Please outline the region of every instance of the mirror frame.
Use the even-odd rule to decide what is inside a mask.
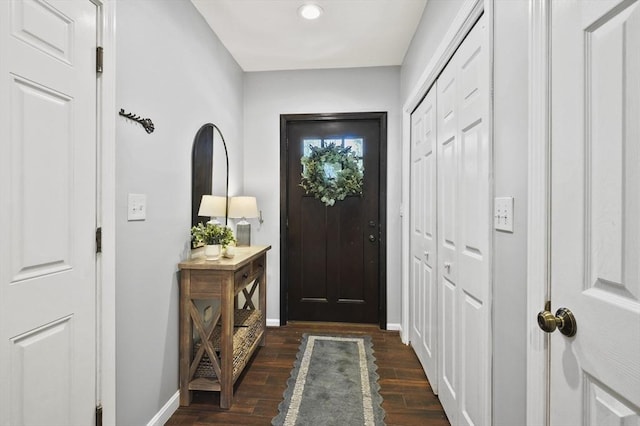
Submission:
[[[192,183],[191,181],[192,198],[191,226],[195,226],[200,222],[198,212],[202,195],[212,195],[213,182],[212,181],[215,132],[219,134],[224,150],[226,164],[225,197],[227,201],[225,208],[225,227],[228,223],[228,201],[229,179],[229,164],[228,153],[226,143],[223,135],[219,128],[213,123],[207,123],[202,125],[196,134],[192,148]]]

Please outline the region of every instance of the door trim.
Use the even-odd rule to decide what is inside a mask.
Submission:
[[[402,303],[402,311],[400,336],[403,343],[409,344],[409,309],[410,249],[410,213],[409,209],[410,197],[410,155],[411,113],[415,110],[426,94],[473,26],[485,10],[485,2],[490,2],[494,0],[466,0],[460,9],[413,89],[402,108],[402,162],[403,166],[402,177],[401,229],[402,237]],[[488,19],[488,28],[493,28],[493,21]],[[492,110],[489,114],[489,122],[492,123]],[[492,59],[493,43],[491,42],[490,53]],[[489,134],[493,132],[490,127]]]
[[[103,406],[103,425],[116,425],[116,321],[115,236],[116,210],[115,206],[116,180],[116,147],[115,142],[116,112],[116,0],[92,0],[98,8],[98,44],[104,47],[104,59],[103,72],[97,77],[98,103],[97,119],[98,133],[97,161],[98,167],[97,190],[97,209],[96,226],[102,227],[102,253],[96,255],[96,302],[97,306],[96,319],[96,369],[96,403]]]
[[[550,228],[549,224],[550,206],[550,116],[551,112],[550,77],[551,54],[550,49],[550,0],[529,0],[529,103],[528,156],[527,269],[527,331],[526,368],[527,372],[526,401],[526,424],[549,425],[549,335],[541,332],[538,327],[536,314],[543,309],[546,300],[550,300]]]
[[[386,246],[387,214],[386,210],[387,200],[387,112],[359,112],[355,113],[328,113],[306,114],[280,114],[280,272],[280,326],[286,325],[288,317],[287,307],[288,283],[287,234],[288,166],[287,124],[294,122],[317,121],[352,120],[378,120],[380,125],[379,186],[379,220],[380,224],[379,253],[379,265],[378,269],[379,283],[379,292],[378,321],[381,329],[387,330],[387,294],[386,263],[387,250]]]

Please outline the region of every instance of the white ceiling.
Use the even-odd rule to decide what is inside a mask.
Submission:
[[[427,0],[196,0],[191,0],[245,72],[260,71],[400,65],[419,22]],[[320,5],[325,11],[321,17],[313,21],[302,19],[296,12],[302,4],[310,2]]]

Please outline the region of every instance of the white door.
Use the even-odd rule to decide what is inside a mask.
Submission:
[[[424,369],[433,391],[437,394],[437,278],[435,273],[437,256],[436,230],[437,226],[436,213],[436,164],[436,105],[435,100],[436,90],[432,88],[411,116],[411,234],[410,321],[410,342]]]
[[[567,337],[557,331],[551,335],[550,398],[551,425],[640,425],[640,8],[637,1],[586,1],[564,0],[551,2],[552,101],[551,160],[552,167],[551,202],[551,297],[553,308],[566,307],[574,313],[578,330],[574,337]]]
[[[491,419],[490,352],[491,348],[490,289],[490,218],[489,213],[490,187],[489,176],[490,154],[487,119],[489,104],[489,75],[486,22],[484,16],[476,24],[437,80],[438,202],[438,234],[439,352],[439,397],[452,425],[490,425]]]
[[[89,1],[0,0],[0,358],[0,425],[93,425],[96,396],[96,299],[95,235],[96,213],[96,78],[95,70],[97,7]]]

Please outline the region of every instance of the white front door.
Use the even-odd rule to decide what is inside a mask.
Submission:
[[[439,373],[438,394],[446,413],[453,425],[491,425],[491,382],[490,233],[490,151],[488,122],[489,100],[489,61],[486,18],[481,17],[467,36],[437,80],[438,210],[438,257]]]
[[[437,227],[436,212],[436,197],[437,193],[436,180],[436,154],[437,150],[436,131],[436,89],[432,88],[411,116],[411,266],[410,289],[411,316],[410,323],[410,341],[424,369],[433,391],[437,394],[437,338],[438,334],[437,313],[437,277],[435,271],[437,259],[437,250],[436,231]]]
[[[551,111],[551,297],[554,313],[558,307],[567,307],[575,316],[578,331],[573,338],[555,331],[551,336],[550,397],[550,425],[640,425],[640,8],[637,1],[604,0],[592,1],[563,0],[551,2],[551,62],[552,70]]]
[[[91,1],[8,0],[0,2],[0,356],[0,425],[93,425],[96,396],[96,274],[95,235],[96,213],[96,85],[95,63],[97,10]]]

